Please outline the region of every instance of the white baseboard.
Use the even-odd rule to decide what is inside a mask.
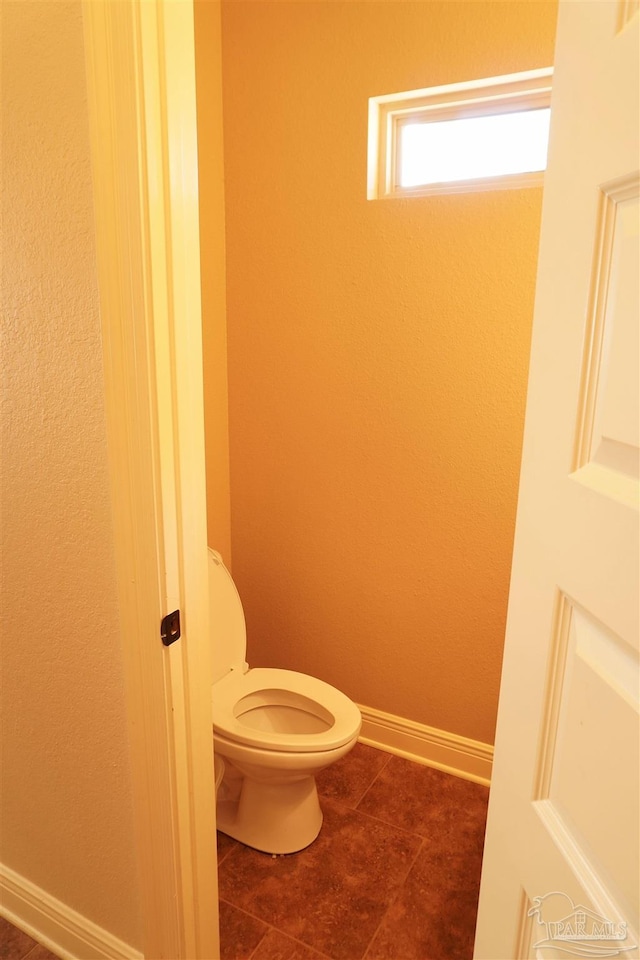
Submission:
[[[494,746],[453,734],[374,709],[360,705],[363,721],[359,739],[364,743],[391,753],[484,785],[490,785]]]
[[[11,869],[0,864],[0,915],[45,946],[64,960],[143,960],[143,954],[125,943],[69,907]]]

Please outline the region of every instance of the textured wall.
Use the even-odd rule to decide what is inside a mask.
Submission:
[[[369,96],[547,66],[553,61],[554,2],[255,2],[223,2],[223,59],[233,571],[247,612],[250,663],[299,669],[334,683],[360,703],[483,741],[493,740],[512,546],[541,203],[541,189],[371,202],[366,200],[367,106]]]
[[[97,298],[81,9],[80,2],[21,2],[3,2],[2,80],[3,84],[3,340],[2,703],[3,711],[2,862],[88,918],[136,947],[140,941],[124,700],[110,516],[100,334]]]
[[[230,564],[230,513],[227,358],[225,279],[225,232],[222,104],[221,49],[221,13],[219,0],[194,0],[197,99],[200,222],[203,340],[207,483],[208,541]]]

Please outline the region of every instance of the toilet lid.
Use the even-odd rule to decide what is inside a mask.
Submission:
[[[233,580],[220,555],[209,547],[208,551],[210,622],[210,627],[214,651],[214,667],[212,679],[214,683],[226,675],[232,669],[243,669],[246,655],[246,628],[242,604]]]
[[[359,733],[362,721],[359,709],[345,694],[321,680],[293,671],[255,667],[244,673],[233,671],[212,686],[212,717],[214,732],[228,739],[266,750],[300,752],[325,751],[340,748]],[[268,691],[265,700],[290,706],[296,695],[300,697],[304,708],[304,701],[313,701],[317,709],[317,715],[333,721],[328,728],[312,733],[276,733],[251,727],[237,715],[239,701],[261,691]],[[284,696],[280,701],[277,694],[284,690]]]

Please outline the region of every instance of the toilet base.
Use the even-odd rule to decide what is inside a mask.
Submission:
[[[305,848],[315,840],[319,833],[323,818],[313,776],[302,777],[291,782],[261,782],[245,776],[242,781],[238,799],[225,799],[222,791],[217,803],[217,828],[229,836],[257,850],[272,854],[290,854]]]

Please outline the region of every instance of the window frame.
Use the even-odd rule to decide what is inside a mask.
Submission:
[[[400,159],[400,132],[405,124],[428,120],[432,122],[545,108],[550,107],[553,66],[524,72],[369,98],[368,186],[367,191],[368,199],[384,199],[541,186],[545,171],[537,171],[403,187],[399,183]]]

